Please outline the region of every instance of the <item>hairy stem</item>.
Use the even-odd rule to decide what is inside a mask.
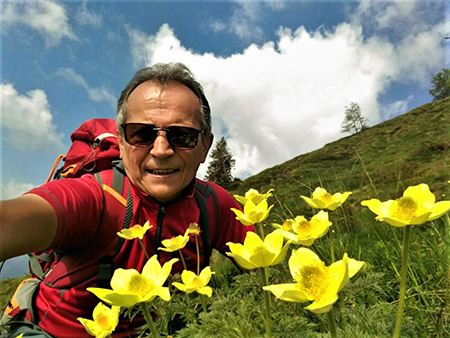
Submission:
[[[402,256],[402,265],[400,277],[400,289],[398,310],[397,315],[395,328],[394,333],[394,338],[398,338],[400,336],[402,315],[403,315],[404,303],[406,292],[407,264],[408,266],[408,253],[410,238],[410,233],[411,225],[405,226],[404,235],[403,247]]]
[[[150,314],[149,308],[147,303],[143,302],[144,303],[140,303],[144,317],[149,327],[153,338],[157,338],[159,337],[159,333],[156,328],[154,324],[153,320]]]

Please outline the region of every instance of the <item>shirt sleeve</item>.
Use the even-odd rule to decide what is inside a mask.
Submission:
[[[104,202],[102,189],[93,175],[87,174],[80,178],[74,179],[64,179],[53,181],[39,187],[33,189],[27,193],[38,195],[45,199],[53,208],[57,217],[57,232],[54,240],[49,249],[72,249],[84,247],[91,241],[100,223],[103,206]]]
[[[217,195],[219,203],[219,224],[217,225],[214,248],[223,254],[228,251],[229,253],[229,247],[225,244],[229,242],[236,243],[243,243],[247,232],[250,231],[255,232],[254,225],[247,226],[243,225],[238,219],[237,221],[235,213],[230,208],[235,208],[239,210],[243,210],[238,203],[226,190],[208,181],[209,185],[213,185]]]

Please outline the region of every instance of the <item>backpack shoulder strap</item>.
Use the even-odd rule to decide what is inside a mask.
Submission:
[[[194,196],[200,211],[200,219],[199,219],[201,227],[201,236],[203,244],[204,256],[204,260],[203,262],[205,266],[209,266],[210,257],[212,252],[210,238],[210,220],[209,213],[207,207],[207,201],[212,194],[215,208],[215,225],[217,225],[219,220],[219,208],[217,196],[213,188],[205,181],[206,187],[197,181],[196,184]]]
[[[125,173],[123,169],[122,161],[113,161],[113,174],[112,187],[102,183],[99,173],[93,174],[101,186],[104,192],[111,194],[115,198],[125,207],[125,217],[122,225],[122,229],[129,229],[133,216],[133,200],[128,180],[127,182],[127,200],[123,196],[123,185]],[[108,287],[114,271],[114,265],[113,261],[122,248],[124,241],[120,236],[118,239],[113,253],[99,258],[99,271],[97,283],[99,287]],[[120,212],[124,212],[121,209]]]

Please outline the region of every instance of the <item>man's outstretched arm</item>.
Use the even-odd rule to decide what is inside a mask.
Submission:
[[[46,200],[39,196],[32,194],[27,194],[15,199],[10,200],[0,201],[0,261],[31,252],[45,250],[51,245],[56,235],[57,229],[57,218],[53,208]]]

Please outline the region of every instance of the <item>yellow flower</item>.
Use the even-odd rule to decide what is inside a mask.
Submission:
[[[163,286],[171,271],[173,264],[179,260],[175,258],[167,262],[161,267],[155,254],[148,261],[143,268],[142,275],[134,269],[116,269],[111,280],[111,284],[112,290],[100,288],[88,288],[86,289],[94,294],[103,301],[110,305],[114,305],[124,307],[131,307],[138,303],[151,301],[157,296],[166,301],[170,300],[169,288]]]
[[[353,277],[360,269],[365,268],[365,262],[359,261],[349,258],[345,252],[342,260],[334,263],[330,266],[326,266],[314,252],[306,248],[301,248],[293,251],[289,261],[290,272],[294,279],[293,283],[266,286],[262,289],[270,291],[277,297],[286,301],[297,302],[313,301],[310,305],[305,308],[317,314],[325,313],[331,310],[334,303],[338,298],[338,292],[347,285],[349,278]]]
[[[77,318],[86,329],[87,333],[98,338],[104,338],[109,336],[115,329],[118,324],[119,320],[119,316],[120,306],[113,306],[110,308],[106,306],[101,302],[93,309],[93,319],[95,320],[90,320],[82,318],[81,317]]]
[[[246,204],[248,200],[251,200],[255,205],[259,204],[262,200],[266,199],[272,196],[271,192],[275,190],[274,189],[270,189],[266,194],[260,194],[257,190],[253,189],[249,189],[245,194],[245,196],[234,195],[235,199],[239,202],[244,205]]]
[[[189,224],[188,231],[189,229],[189,234],[198,235],[200,234],[200,229],[197,223],[193,222],[194,223]]]
[[[430,191],[428,185],[424,184],[420,184],[416,186],[410,186],[404,191],[403,196],[396,200],[390,200],[383,202],[376,199],[366,200],[362,201],[361,204],[368,207],[373,212],[378,215],[376,219],[397,227],[403,227],[410,224],[417,225],[439,218],[450,209],[450,201],[442,201],[435,204],[435,197]]]
[[[14,338],[22,338],[23,337],[23,333],[19,335]]]
[[[269,207],[266,199],[264,199],[256,205],[250,200],[247,201],[244,206],[244,212],[234,208],[230,209],[237,215],[236,219],[240,221],[244,225],[252,225],[256,223],[259,223],[265,220],[268,216],[270,211],[273,207],[273,204]]]
[[[283,259],[291,242],[289,240],[283,247],[283,237],[282,230],[278,229],[269,234],[265,237],[264,242],[261,239],[255,232],[247,232],[244,244],[227,242],[231,253],[227,252],[227,255],[234,258],[239,265],[246,269],[255,269],[261,267],[266,267],[279,264]]]
[[[179,235],[170,239],[163,240],[161,243],[165,246],[165,248],[161,247],[157,250],[162,250],[168,252],[172,252],[183,249],[185,247],[189,240],[189,234],[190,230],[188,229],[187,229],[184,235]]]
[[[333,195],[329,194],[326,190],[318,186],[312,194],[312,199],[304,196],[299,197],[303,198],[311,207],[319,209],[328,209],[333,211],[343,204],[352,192],[336,193]]]
[[[291,240],[293,244],[298,244],[306,246],[310,246],[314,243],[315,239],[319,238],[323,236],[327,233],[329,228],[332,224],[329,220],[327,212],[322,210],[312,217],[309,222],[304,216],[298,216],[294,219],[287,219],[283,225],[273,224],[276,228],[279,228],[283,230],[283,235],[286,240]]]
[[[201,294],[208,295],[206,296],[211,297],[212,293],[212,288],[207,285],[211,278],[212,274],[215,274],[211,270],[209,266],[208,266],[202,270],[198,277],[194,272],[188,270],[184,270],[181,275],[182,280],[184,284],[176,282],[171,283],[180,290],[187,293],[187,294],[191,293],[195,291]]]
[[[137,224],[132,227],[128,229],[124,229],[120,232],[116,232],[118,236],[128,240],[133,240],[131,239],[139,238],[141,241],[146,231],[153,227],[153,225],[149,225],[149,221],[148,221],[142,226]]]

